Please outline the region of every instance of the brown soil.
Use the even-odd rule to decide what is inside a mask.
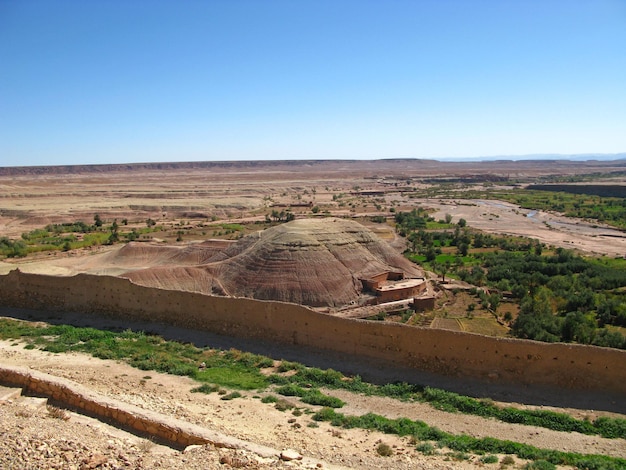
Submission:
[[[112,267],[135,260],[139,263],[151,263],[152,268],[136,270],[122,274],[136,284],[173,290],[198,291],[203,293],[288,302],[317,307],[343,306],[357,303],[362,290],[361,279],[387,271],[400,271],[407,277],[423,277],[421,270],[362,225],[350,220],[329,217],[323,219],[303,218],[269,228],[235,242],[222,252],[217,252],[212,256],[212,247],[206,248],[204,244],[191,245],[177,257],[169,253],[159,256],[165,247],[156,248],[137,243],[127,245],[108,261]],[[154,248],[151,258],[135,252]],[[194,263],[190,267],[180,263]],[[189,256],[191,249],[196,256]]]
[[[262,404],[258,398],[268,392],[244,392],[242,398],[224,402],[219,394],[190,393],[195,384],[191,379],[135,369],[116,361],[101,360],[82,354],[56,354],[24,349],[23,344],[12,341],[0,341],[0,359],[4,364],[25,366],[79,383],[107,396],[245,440],[281,450],[292,449],[304,456],[323,461],[323,468],[343,467],[352,468],[472,468],[483,465],[477,456],[470,456],[468,460],[456,460],[444,449],[438,449],[435,456],[427,456],[416,450],[416,445],[408,439],[356,429],[336,429],[325,423],[314,423],[307,411],[318,407],[303,404],[293,398],[286,399],[305,412],[279,411],[271,404]],[[29,462],[45,466],[45,455],[64,454],[58,447],[70,448],[74,459],[84,459],[97,454],[104,455],[114,469],[120,455],[133,463],[133,468],[219,468],[219,460],[227,456],[247,462],[246,468],[304,467],[298,463],[264,459],[249,452],[216,449],[211,446],[184,452],[148,444],[145,440],[96,422],[86,421],[74,414],[68,421],[53,419],[47,415],[28,413],[14,403],[0,405],[4,429],[0,453],[10,454],[11,438],[41,444],[30,451]],[[612,440],[572,433],[563,433],[530,426],[514,425],[468,415],[452,414],[436,410],[426,404],[407,403],[387,398],[361,396],[342,391],[324,391],[338,397],[348,404],[340,411],[351,416],[372,412],[392,418],[404,417],[423,421],[447,432],[482,437],[490,436],[563,451],[626,457],[626,441],[619,439]],[[387,457],[379,456],[376,449],[381,442],[393,447],[393,456]],[[599,414],[591,410],[563,410],[579,417],[594,418]],[[519,466],[524,462],[516,458]]]

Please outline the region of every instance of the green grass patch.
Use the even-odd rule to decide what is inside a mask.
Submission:
[[[303,402],[308,404],[328,407],[333,408],[342,408],[346,403],[338,398],[326,395],[322,393],[317,388],[306,389],[293,384],[288,384],[276,389],[276,393],[286,396],[299,396]]]
[[[594,258],[592,257],[586,258],[589,262],[593,264],[602,266],[617,270],[626,271],[626,258],[615,258],[604,256],[600,258]]]
[[[427,257],[424,255],[414,254],[410,254],[406,256],[409,260],[419,265],[423,265],[426,263]]]
[[[171,341],[166,341],[159,337],[129,330],[119,333],[91,328],[78,328],[66,325],[35,327],[25,322],[3,319],[0,322],[0,339],[15,338],[28,339],[31,345],[36,345],[49,352],[58,353],[73,351],[84,352],[103,359],[123,360],[132,366],[144,370],[153,370],[174,375],[188,376],[202,382],[212,383],[231,388],[246,390],[264,388],[269,382],[260,372],[258,368],[267,366],[269,358],[235,350],[225,351],[204,350],[189,344]],[[200,371],[199,366],[203,361],[208,367]]]
[[[455,260],[457,259],[457,255],[455,254],[442,253],[442,254],[437,255],[435,259],[435,263],[442,265],[448,264],[450,265],[454,264]]]
[[[462,331],[480,334],[488,336],[497,336],[501,337],[506,336],[509,329],[502,325],[493,317],[475,317],[470,319],[466,318],[458,318],[463,330]]]
[[[161,226],[152,227],[146,227],[138,229],[134,228],[129,232],[116,231],[117,236],[112,239],[113,225],[105,226],[88,225],[81,221],[67,223],[47,225],[45,228],[37,229],[22,234],[20,239],[12,240],[6,237],[0,237],[0,256],[12,257],[24,257],[32,253],[48,251],[64,251],[84,248],[96,245],[111,244],[123,239],[129,241],[135,240],[143,234],[164,230]],[[231,232],[240,230],[235,227],[230,229]]]
[[[245,227],[243,225],[234,223],[224,223],[222,224],[218,224],[217,227],[221,227],[224,230],[232,232],[239,232],[244,231]]]
[[[499,460],[497,456],[495,455],[493,455],[489,454],[491,455],[486,455],[480,458],[480,462],[484,464],[488,464],[497,463]]]
[[[358,428],[402,436],[412,436],[419,441],[435,441],[439,447],[447,447],[453,451],[462,453],[471,452],[479,454],[489,453],[508,454],[516,455],[521,459],[537,461],[543,460],[554,465],[573,466],[581,469],[616,470],[626,468],[626,459],[612,457],[600,455],[586,455],[539,448],[526,444],[492,438],[477,438],[465,435],[454,435],[429,426],[424,422],[410,420],[406,418],[391,419],[371,413],[360,416],[346,416],[327,407],[313,415],[313,420],[329,422],[334,426],[346,428]]]
[[[451,229],[455,227],[455,224],[437,221],[427,221],[426,224],[426,229],[429,230],[442,230]]]
[[[241,393],[237,391],[233,391],[233,392],[223,395],[220,399],[226,401],[233,400],[233,399],[242,397],[242,395]]]
[[[268,383],[264,376],[257,371],[251,370],[241,367],[232,366],[230,367],[218,367],[206,369],[195,373],[194,378],[199,381],[219,384],[226,387],[244,390],[253,390],[266,387]]]
[[[191,392],[196,393],[202,393],[209,394],[217,392],[221,389],[220,388],[219,386],[215,384],[202,384],[201,386],[191,389]]]
[[[41,335],[42,327],[34,326],[31,323],[22,321],[2,318],[0,318],[0,339],[6,340],[7,339],[16,339],[22,337],[32,337]]]

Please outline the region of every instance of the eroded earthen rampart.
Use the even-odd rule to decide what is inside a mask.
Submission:
[[[204,445],[209,443],[217,447],[242,448],[256,453],[264,457],[279,457],[278,452],[268,447],[248,442],[190,423],[127,403],[100,394],[88,388],[64,378],[21,367],[11,366],[0,366],[0,382],[22,388],[29,394],[51,398],[54,403],[90,416],[113,423],[132,432],[140,434],[176,447],[184,448],[191,445]]]
[[[304,307],[286,303],[207,296],[202,294],[145,287],[134,284],[123,278],[82,274],[70,277],[60,277],[21,273],[17,270],[0,277],[0,305],[25,308],[86,312],[126,319],[160,322],[220,334],[309,346],[346,354],[382,360],[401,366],[452,376],[464,376],[500,382],[548,385],[571,388],[626,393],[626,351],[578,345],[545,343],[489,337],[452,331],[413,327],[397,324],[344,319],[318,313]]]

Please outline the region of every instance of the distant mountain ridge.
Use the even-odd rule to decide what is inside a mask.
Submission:
[[[578,165],[608,166],[621,167],[626,166],[626,152],[618,154],[595,154],[561,155],[550,154],[464,158],[442,158],[438,159],[422,158],[341,159],[315,159],[203,161],[127,163],[36,166],[12,166],[0,167],[0,176],[71,174],[176,170],[253,171],[260,171],[267,169],[282,171],[292,171],[296,169],[319,170],[331,169],[347,171],[353,168],[357,170],[365,168],[374,169],[408,169],[412,170],[437,169],[448,167],[452,171],[462,171],[471,167],[472,171],[492,171],[494,162],[505,165],[533,167],[550,164],[567,166]]]

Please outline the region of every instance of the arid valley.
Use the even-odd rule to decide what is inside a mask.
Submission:
[[[488,197],[489,193],[527,192],[529,185],[567,184],[603,188],[623,199],[626,186],[626,161],[502,161],[462,163],[401,159],[395,160],[191,163],[0,168],[0,236],[13,242],[47,227],[77,224],[98,225],[102,242],[81,245],[91,234],[74,231],[59,249],[46,249],[0,259],[0,276],[19,268],[20,273],[64,277],[79,275],[122,277],[147,288],[302,304],[317,314],[362,322],[407,323],[398,327],[451,331],[510,339],[507,333],[519,307],[503,298],[498,306],[483,307],[468,293],[475,285],[449,276],[450,265],[426,269],[403,256],[413,242],[399,233],[396,215],[419,210],[451,232],[461,224],[478,233],[529,240],[546,251],[567,250],[589,257],[617,259],[626,255],[626,231],[591,218],[572,217],[556,210],[525,208],[514,201]],[[278,409],[274,401],[264,401],[277,386],[245,391],[230,401],[217,393],[191,393],[197,383],[192,378],[133,368],[122,360],[102,359],[81,352],[53,353],[33,347],[26,338],[0,341],[0,366],[23,368],[66,380],[104,397],[158,414],[161,419],[181,420],[217,433],[213,443],[182,449],[68,410],[59,420],[45,407],[35,408],[15,397],[0,402],[3,425],[0,464],[4,468],[393,468],[455,469],[460,468],[522,468],[540,460],[497,452],[460,452],[378,430],[332,426],[330,422],[311,418],[324,407],[304,403],[296,396],[285,396],[289,408]],[[198,347],[249,352],[269,357],[274,362],[261,370],[265,375],[287,374],[280,366],[291,362],[343,372],[347,382],[357,375],[378,384],[406,382],[447,390],[507,408],[554,411],[585,422],[604,417],[626,420],[623,392],[500,380],[472,380],[461,373],[449,375],[371,360],[334,351],[258,339],[217,334],[157,322],[133,321],[53,308],[25,308],[7,303],[0,304],[0,316],[43,324],[62,324],[116,331],[145,331]],[[450,434],[503,440],[555,451],[616,458],[601,468],[617,468],[626,460],[626,440],[503,421],[445,409],[424,402],[351,392],[329,386],[321,391],[346,403],[339,411],[346,415],[376,414],[390,419],[409,418]],[[426,312],[395,312],[380,316],[373,294],[365,289],[383,271],[407,280],[419,279],[429,286],[419,293],[433,301]]]

